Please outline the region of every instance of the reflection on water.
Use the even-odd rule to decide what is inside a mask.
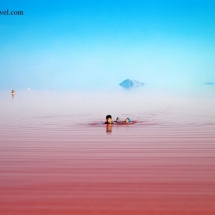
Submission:
[[[0,108],[0,214],[99,214],[186,214],[215,214],[214,202],[215,196],[215,103],[214,98],[175,97],[165,95],[159,96],[143,94],[134,95],[116,94],[86,94],[73,93],[69,94],[46,92],[27,92],[18,93],[15,100],[11,102],[10,93],[0,92],[1,103]],[[114,119],[118,116],[123,119],[128,117],[138,123],[123,125],[108,125],[104,124],[106,113],[111,113]]]
[[[112,131],[112,125],[111,124],[107,124],[106,127],[106,133],[110,134]]]

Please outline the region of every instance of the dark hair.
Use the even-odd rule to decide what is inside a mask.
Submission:
[[[107,115],[106,117],[106,121],[109,117],[110,118],[112,119],[112,116],[111,115]]]

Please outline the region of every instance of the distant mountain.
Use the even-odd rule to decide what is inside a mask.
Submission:
[[[212,82],[207,82],[203,84],[207,85],[214,85],[214,83]]]
[[[144,83],[134,80],[127,79],[125,80],[119,84],[121,86],[125,88],[130,88],[138,86],[141,86],[146,85]]]

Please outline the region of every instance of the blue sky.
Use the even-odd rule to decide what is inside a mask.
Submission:
[[[187,88],[191,87],[197,88],[205,82],[215,82],[215,4],[213,0],[193,0],[189,1],[181,0],[168,0],[164,1],[158,0],[139,1],[131,0],[102,0],[45,1],[38,0],[28,1],[11,1],[0,2],[0,11],[8,9],[11,11],[24,10],[24,16],[0,16],[0,89],[25,89],[29,87],[33,89],[70,89],[114,87],[127,78],[134,79],[144,82],[153,87]]]

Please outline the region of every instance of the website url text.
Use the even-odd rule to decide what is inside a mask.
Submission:
[[[0,11],[0,15],[24,15],[24,11],[9,11],[8,9],[4,11]]]

